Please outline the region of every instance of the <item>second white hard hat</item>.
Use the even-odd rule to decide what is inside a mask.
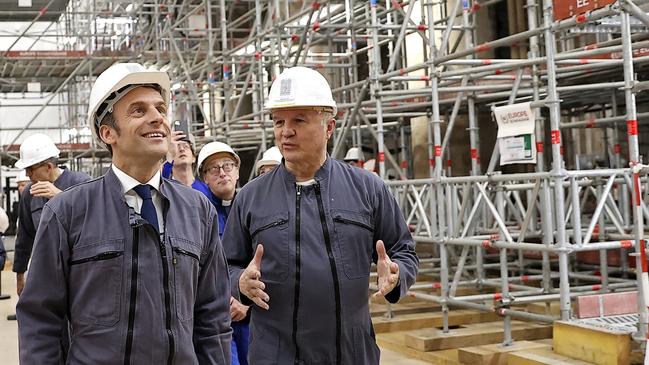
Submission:
[[[14,164],[18,168],[24,169],[54,157],[59,157],[60,151],[48,135],[38,133],[30,136],[25,139],[20,146],[20,159]]]
[[[344,158],[344,161],[363,161],[364,157],[361,149],[357,147],[351,147],[347,152]]]
[[[24,169],[20,171],[15,180],[17,184],[18,183],[23,182],[28,182],[32,180],[26,175],[26,171]]]
[[[200,176],[202,164],[206,161],[208,157],[218,153],[227,153],[233,156],[236,160],[239,166],[241,162],[239,156],[235,152],[230,146],[224,143],[220,142],[210,142],[203,146],[200,151],[198,157],[197,166],[197,170]]]
[[[273,81],[265,107],[266,110],[299,108],[302,107],[323,107],[331,109],[334,116],[337,114],[337,107],[332,95],[330,86],[326,79],[318,72],[312,69],[305,67],[298,66],[286,69]]]
[[[257,162],[255,169],[258,175],[261,167],[269,165],[279,165],[281,162],[283,157],[278,147],[274,146],[264,152],[261,159]]]

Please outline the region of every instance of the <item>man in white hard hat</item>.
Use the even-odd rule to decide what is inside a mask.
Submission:
[[[217,141],[208,143],[202,147],[199,153],[197,165],[198,174],[209,189],[208,197],[217,209],[220,236],[222,237],[233,201],[236,195],[236,189],[239,177],[240,156],[227,144]],[[249,320],[248,311],[249,307],[232,297],[230,301],[231,325],[233,330],[231,347],[232,355],[232,365],[248,365],[247,359],[249,340]]]
[[[347,152],[344,158],[344,161],[353,166],[360,167],[362,168],[363,166],[364,159],[362,151],[359,147],[351,147]]]
[[[256,169],[257,175],[261,175],[270,171],[282,162],[282,155],[278,147],[274,146],[264,152],[261,159],[256,163]]]
[[[11,208],[9,213],[10,223],[9,227],[5,233],[9,235],[15,235],[17,231],[17,223],[19,214],[20,198],[12,202]],[[30,181],[29,177],[27,177],[25,170],[20,170],[20,171],[15,180],[16,186],[18,193],[18,197],[20,197],[23,191]],[[15,314],[14,317],[15,320]]]
[[[20,159],[15,163],[16,167],[24,169],[26,175],[31,183],[25,186],[24,190],[20,193],[20,203],[17,236],[16,235],[13,269],[17,276],[17,294],[21,296],[25,283],[25,276],[31,256],[35,238],[43,207],[48,201],[66,189],[82,182],[90,180],[90,176],[84,173],[71,171],[63,167],[58,167],[58,159],[60,152],[51,138],[43,134],[33,134],[25,139],[20,145]]]
[[[160,177],[160,167],[169,147],[170,126],[167,117],[170,81],[166,73],[148,70],[138,64],[114,64],[97,78],[90,93],[88,121],[99,141],[107,146],[112,156],[112,165],[104,176],[69,189],[45,205],[36,239],[30,274],[17,307],[19,325],[20,361],[25,364],[56,363],[62,357],[54,345],[67,313],[72,329],[67,364],[230,364],[229,284],[227,266],[218,235],[216,211],[205,197],[193,189]]]
[[[316,71],[301,66],[284,70],[274,81],[265,107],[272,115],[276,143],[285,161],[270,172],[251,181],[239,191],[231,211],[223,240],[230,267],[233,295],[246,304],[254,303],[251,310],[251,336],[253,340],[249,356],[250,364],[353,364],[378,365],[380,354],[375,342],[368,305],[368,286],[371,262],[376,262],[378,274],[378,292],[374,295],[395,302],[406,294],[409,287],[415,280],[418,264],[413,241],[396,201],[384,183],[376,176],[329,157],[327,153],[327,142],[334,131],[337,108],[326,79]]]

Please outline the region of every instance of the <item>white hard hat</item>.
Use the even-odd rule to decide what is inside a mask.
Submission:
[[[361,149],[357,147],[351,147],[347,152],[344,158],[344,161],[353,161],[351,160],[363,161],[364,157]]]
[[[261,167],[269,165],[279,165],[281,162],[283,157],[278,147],[274,146],[264,152],[261,159],[256,163],[256,167],[255,169],[258,174]]]
[[[324,107],[331,108],[335,117],[337,111],[337,107],[332,95],[330,86],[326,79],[318,72],[309,68],[298,66],[286,69],[274,80],[270,90],[268,100],[265,105],[265,110],[298,108],[303,107]]]
[[[161,94],[166,104],[169,104],[170,86],[170,81],[168,76],[165,72],[150,70],[137,63],[118,63],[111,66],[98,76],[92,88],[89,99],[89,105],[87,119],[88,126],[92,126],[92,130],[96,138],[101,141],[98,134],[99,125],[105,114],[112,111],[114,104],[131,90],[136,87],[144,85],[157,85],[162,89]],[[107,103],[106,107],[101,110],[101,115],[96,115],[103,103]]]
[[[198,155],[197,170],[200,175],[203,162],[209,157],[215,154],[220,153],[228,153],[232,155],[236,160],[238,165],[240,165],[240,158],[229,145],[221,142],[210,142],[202,147]]]
[[[26,171],[24,169],[20,171],[15,180],[17,184],[18,183],[23,182],[27,182],[31,181],[29,177],[26,175]]]
[[[20,146],[20,159],[14,164],[18,168],[24,169],[54,157],[59,157],[60,151],[49,137],[44,134],[33,134],[24,140]]]

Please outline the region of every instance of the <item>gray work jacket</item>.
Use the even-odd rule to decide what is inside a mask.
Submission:
[[[33,197],[30,192],[31,184],[30,182],[23,191],[20,198],[20,202],[18,228],[15,245],[15,249],[13,267],[13,271],[17,273],[24,273],[27,269],[33,247],[35,237],[43,207],[48,199],[41,197]],[[90,180],[92,178],[83,172],[70,171],[66,168],[62,168],[62,173],[53,183],[54,186],[63,191],[82,182]]]
[[[251,301],[238,292],[238,279],[251,260],[258,244],[264,244],[264,253],[261,265],[262,280],[270,298],[268,311],[252,306],[249,362],[254,365],[275,364],[323,364],[368,365],[379,364],[379,350],[376,344],[368,306],[368,287],[371,262],[376,261],[376,240],[384,240],[388,255],[400,266],[400,283],[386,298],[393,303],[406,294],[416,277],[419,262],[414,250],[415,244],[397,204],[387,187],[377,176],[328,157],[315,176],[316,185],[298,186],[293,175],[288,172],[283,164],[250,182],[239,192],[230,213],[223,238],[224,246],[230,267],[233,295],[249,305]]]
[[[58,195],[45,205],[36,238],[30,273],[17,306],[21,364],[54,364],[61,358],[58,343],[67,316],[70,322],[71,345],[67,360],[67,364],[230,364],[230,340],[231,336],[229,306],[230,288],[227,265],[219,238],[215,209],[201,193],[177,183],[163,179],[160,188],[164,209],[165,231],[162,237],[125,202],[120,181],[110,169],[103,177],[81,184]]]

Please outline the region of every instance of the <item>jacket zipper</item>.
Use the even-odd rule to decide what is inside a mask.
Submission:
[[[130,365],[133,340],[134,325],[137,295],[138,258],[139,234],[141,227],[133,227],[132,259],[131,264],[131,281],[129,305],[127,334],[126,339],[124,359],[124,365]]]
[[[292,330],[292,338],[295,349],[295,358],[294,363],[299,365],[300,357],[300,353],[297,341],[297,334],[298,314],[299,306],[300,284],[300,212],[301,192],[302,186],[296,184],[296,215],[295,222],[296,220],[295,237],[295,260],[296,264],[295,275],[294,300]]]
[[[267,224],[255,230],[251,235],[251,237],[253,237],[260,232],[267,229],[284,224],[288,222],[288,219],[281,219],[281,220]]]
[[[334,217],[333,220],[339,222],[347,224],[351,224],[359,227],[364,228],[370,231],[370,232],[374,232],[373,231],[372,227],[369,226],[359,222],[348,219],[341,217]]]
[[[315,191],[322,229],[331,270],[334,287],[336,315],[336,364],[342,364],[341,339],[341,306],[340,283],[339,283],[337,267],[334,256],[326,220],[320,188],[320,183],[315,183]]]
[[[75,265],[90,262],[107,260],[119,257],[123,255],[123,252],[119,251],[108,251],[110,252],[105,252],[89,258],[80,259],[78,260],[74,260],[70,262],[70,265]]]
[[[167,364],[172,365],[175,352],[175,341],[172,329],[171,305],[169,286],[169,266],[167,260],[167,251],[163,240],[160,240],[159,235],[155,232],[157,236],[161,255],[163,271],[163,285],[164,291],[165,313],[165,323],[169,344],[169,353],[167,361]]]

